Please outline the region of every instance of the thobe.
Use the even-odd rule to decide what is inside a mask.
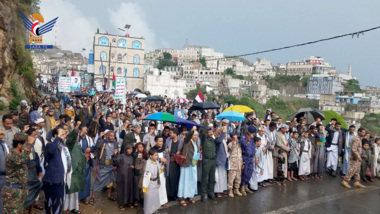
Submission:
[[[314,162],[316,158],[314,155],[315,151],[316,144],[317,140],[317,136],[314,134],[310,133],[309,135],[309,139],[311,144],[310,145],[310,154],[311,152],[310,161],[310,173],[313,173],[314,171]]]
[[[333,137],[331,146],[326,149],[327,153],[327,161],[326,168],[328,169],[332,169],[333,171],[337,171],[339,152],[338,142],[339,138],[339,131],[335,131]]]
[[[261,175],[261,170],[263,170],[263,174],[265,173],[264,162],[264,153],[261,148],[262,147],[257,147],[256,150],[256,155],[257,165],[255,161],[254,162],[254,171],[250,180],[249,183],[250,188],[254,190],[258,190],[258,183],[263,182],[263,175]]]
[[[180,166],[175,162],[174,155],[175,154],[179,151],[181,151],[183,144],[183,140],[182,142],[182,146],[179,138],[178,137],[177,142],[172,142],[174,141],[170,138],[169,138],[166,144],[166,148],[170,151],[169,152],[170,157],[166,164],[166,185],[167,193],[168,197],[176,197],[178,192],[178,188],[180,176]]]
[[[309,175],[310,173],[310,165],[311,147],[311,143],[309,139],[306,139],[302,137],[300,140],[301,149],[300,152],[300,156],[299,171],[298,175]]]
[[[372,160],[372,172],[375,177],[380,177],[380,147],[379,145],[375,143],[373,146],[373,152],[374,156]]]
[[[351,149],[351,141],[354,136],[356,136],[356,132],[352,133],[347,132],[345,137],[346,137],[344,148],[342,168],[342,174],[346,175],[348,171],[350,161]]]
[[[267,171],[268,179],[272,179],[275,177],[277,177],[277,166],[278,160],[277,162],[277,157],[273,155],[273,153],[276,141],[276,131],[271,132],[269,129],[267,126],[265,134],[268,140],[267,144],[268,148],[267,154],[268,158],[268,169]]]
[[[144,167],[142,179],[140,179],[141,186],[143,190],[144,194],[144,214],[151,214],[155,212],[161,207],[159,189],[163,188],[161,187],[163,186],[159,187],[160,183],[160,176],[159,176],[161,165],[156,161],[154,162],[149,159]],[[147,177],[150,181],[146,188],[144,184]]]
[[[161,205],[165,204],[168,202],[166,188],[166,182],[165,171],[159,173],[159,174],[161,185],[159,189],[159,197]],[[153,147],[158,153],[158,161],[160,164],[160,165],[162,164],[161,159],[164,158],[168,161],[167,154],[163,147],[161,150],[160,148],[159,150],[157,146]]]
[[[218,193],[222,193],[227,190],[227,171],[226,167],[228,155],[227,140],[227,133],[222,132],[220,136],[215,140],[217,148],[216,157],[216,169],[215,174],[216,172],[215,178],[216,184],[215,182],[214,192]]]
[[[313,170],[312,168],[313,173],[317,173],[320,175],[323,173],[325,164],[325,139],[324,134],[322,131],[318,131],[316,134],[316,143],[315,148],[316,158],[315,156],[314,161]]]
[[[117,174],[116,178],[117,190],[117,201],[119,205],[119,206],[123,206],[125,204],[133,204],[134,200],[134,188],[135,184],[134,179],[134,173],[132,168],[131,167],[133,164],[133,159],[132,155],[130,155],[123,153],[125,154],[120,155],[120,154],[115,155],[112,157],[114,166],[117,166]]]
[[[263,152],[263,156],[262,159],[264,172],[263,175],[259,174],[258,182],[261,182],[265,180],[269,179],[268,176],[268,162],[270,161],[272,164],[272,155],[268,156],[268,150],[265,151],[267,152]],[[268,148],[268,142],[266,137],[264,133],[263,137],[258,134],[257,136],[261,139],[261,143],[260,150],[262,150],[262,148]]]

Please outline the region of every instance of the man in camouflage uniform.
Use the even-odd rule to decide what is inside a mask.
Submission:
[[[23,212],[25,198],[28,193],[27,180],[28,182],[28,168],[26,164],[26,161],[31,151],[31,146],[35,139],[30,138],[25,134],[20,132],[15,134],[13,141],[13,149],[8,155],[6,159],[6,181],[5,185],[2,190],[2,195],[4,206],[4,213],[9,213],[14,214]]]
[[[362,158],[361,160],[362,146],[362,139],[360,138],[364,137],[364,136],[366,132],[363,128],[359,128],[358,133],[355,137],[352,138],[351,145],[351,154],[349,168],[348,173],[343,177],[343,181],[341,183],[343,186],[349,189],[352,187],[349,185],[349,181],[350,181],[353,176],[355,180],[354,184],[354,187],[359,188],[365,188],[365,186],[361,184],[360,183],[360,173]]]
[[[235,194],[239,196],[243,196],[242,195],[239,190],[241,181],[241,169],[243,164],[242,153],[241,147],[236,134],[234,134],[233,133],[231,142],[228,145],[228,150],[230,154],[229,160],[228,183],[227,188],[228,186],[228,193],[229,197],[234,197],[234,193]],[[233,189],[234,186],[234,191]]]

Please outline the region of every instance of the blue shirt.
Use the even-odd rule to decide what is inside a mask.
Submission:
[[[247,143],[246,141],[247,135],[243,135],[242,137],[241,135],[240,142],[239,140],[241,146],[243,157],[244,158],[249,158],[253,161],[252,157],[255,155],[256,151],[256,150],[253,138],[251,138]]]

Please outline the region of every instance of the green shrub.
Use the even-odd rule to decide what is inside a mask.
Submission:
[[[4,110],[5,109],[5,105],[2,103],[0,103],[0,111]]]

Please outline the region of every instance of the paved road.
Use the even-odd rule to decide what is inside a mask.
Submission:
[[[179,206],[175,201],[170,208],[160,210],[159,213],[166,214],[192,214],[207,213],[216,214],[231,213],[235,214],[246,213],[263,213],[267,214],[284,213],[305,213],[309,214],[334,213],[380,213],[380,181],[373,183],[366,183],[367,189],[358,189],[354,188],[349,190],[344,188],[340,185],[341,178],[333,178],[326,176],[322,179],[316,179],[303,182],[287,182],[286,186],[273,185],[261,188],[253,194],[245,197],[237,197],[233,198],[225,197],[214,202],[209,200],[204,203],[200,202],[183,207]],[[112,202],[106,199],[106,193],[98,193],[96,197],[96,205],[94,206],[81,204],[81,211],[86,214],[105,213],[143,213],[142,209],[127,209],[123,212],[119,211],[116,202]]]

